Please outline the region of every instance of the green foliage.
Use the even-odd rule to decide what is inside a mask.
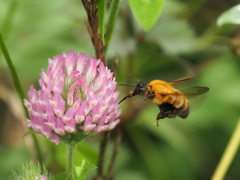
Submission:
[[[25,162],[20,165],[20,167],[13,169],[12,173],[8,178],[8,180],[19,180],[26,179],[30,180],[41,179],[42,177],[46,177],[47,180],[51,180],[52,179],[50,175],[48,173],[44,166],[40,167],[42,166],[38,163],[35,165],[31,161],[29,162]]]
[[[93,164],[97,165],[98,155],[98,153],[91,147],[86,143],[84,142],[82,142],[78,144],[76,148],[79,152],[81,152],[82,155],[88,159],[91,164]]]
[[[105,12],[105,8],[106,0],[98,0],[98,9],[99,25],[100,35],[103,43],[104,45],[104,22]]]
[[[165,17],[158,19],[160,20],[156,22],[157,25],[151,29],[148,35],[148,38],[157,42],[159,46],[161,46],[166,53],[173,54],[186,53],[191,52],[194,50],[194,46],[196,42],[195,34],[193,30],[186,21],[182,20],[178,20],[174,18],[167,16],[169,17]]]
[[[86,175],[87,171],[92,170],[96,168],[97,168],[97,167],[89,162],[88,159],[87,159],[77,150],[74,151],[73,162],[73,178],[74,180],[85,179],[86,177]]]
[[[130,128],[132,127],[128,128],[127,129],[135,146],[139,149],[139,153],[140,155],[143,159],[146,164],[146,167],[148,167],[149,175],[150,173],[151,177],[150,179],[162,179],[169,180],[170,178],[170,172],[169,172],[164,159],[160,150],[159,151],[156,145],[148,136],[145,130],[140,128]],[[163,170],[160,173],[159,168]],[[150,157],[150,156],[154,157],[153,159],[148,157]],[[132,133],[133,129],[135,133]],[[158,166],[154,165],[157,164],[158,164]]]
[[[28,149],[24,148],[16,147],[5,147],[0,150],[0,157],[1,161],[0,166],[0,179],[6,179],[6,176],[11,172],[13,168],[17,167],[21,162],[29,160],[30,156]]]
[[[104,50],[107,51],[108,47],[109,44],[112,36],[113,31],[115,27],[118,11],[119,0],[113,0],[111,4],[110,14],[109,17],[106,27],[106,40]]]
[[[240,5],[237,5],[227,10],[218,17],[217,21],[217,25],[220,26],[224,25],[225,24],[240,24]]]
[[[36,1],[34,0],[17,0],[21,2],[22,1]]]
[[[64,173],[60,173],[54,176],[54,180],[67,180],[67,179],[69,176],[70,175],[66,172],[62,172]]]
[[[41,0],[41,1],[18,3],[13,16],[13,23],[8,32],[7,38],[4,38],[5,42],[8,46],[12,60],[20,79],[24,79],[32,82],[40,77],[41,69],[42,67],[45,71],[48,63],[47,59],[52,57],[57,54],[64,52],[68,52],[68,50],[74,50],[84,52],[88,54],[94,54],[94,49],[92,49],[91,39],[88,34],[87,29],[84,22],[86,15],[84,8],[81,3],[81,1],[73,1],[72,3],[68,3],[64,0],[55,1]],[[4,13],[8,8],[8,1],[1,1],[1,12]],[[28,92],[29,84],[23,87],[25,92]],[[2,27],[3,17],[5,16],[0,16],[0,27]],[[81,32],[81,37],[75,36],[79,29]],[[3,59],[1,59],[0,63],[5,66]],[[73,21],[69,21],[70,17],[72,17]],[[80,18],[80,24],[78,18]],[[78,40],[79,37],[81,41]],[[22,13],[27,12],[29,13]]]
[[[157,20],[163,7],[164,1],[165,0],[128,0],[130,6],[134,14],[138,20],[141,24],[145,31],[146,31],[150,30]]]
[[[34,129],[29,129],[29,131],[23,135],[23,138],[29,135],[31,135],[35,133],[33,130]]]
[[[11,74],[14,84],[19,96],[20,101],[21,100],[25,99],[25,97],[22,87],[20,83],[19,78],[17,74],[16,70],[13,64],[7,49],[1,33],[0,31],[0,47],[5,59],[9,69],[11,73]],[[22,102],[23,109],[25,110],[26,118],[28,115],[27,110],[24,106]]]

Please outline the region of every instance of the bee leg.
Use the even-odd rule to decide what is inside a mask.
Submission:
[[[153,94],[145,94],[145,100],[148,99],[153,99],[155,96],[154,92]]]
[[[161,112],[159,112],[156,119],[157,120],[163,119],[167,116]]]
[[[166,116],[164,112],[165,111],[160,111],[157,116],[157,117],[154,121],[153,125],[157,124],[157,128],[159,125],[158,121],[161,119],[164,119]]]
[[[161,111],[158,115],[157,118],[159,117],[160,120],[161,119],[162,119],[166,117],[166,115],[162,107],[160,105],[159,107],[160,111]],[[162,116],[160,118],[159,115],[160,117],[160,113],[161,113]]]
[[[157,123],[157,128],[159,126],[158,121],[159,120],[155,119],[153,125],[155,126]]]

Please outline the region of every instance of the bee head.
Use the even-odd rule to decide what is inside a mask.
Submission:
[[[136,95],[146,91],[146,83],[144,82],[140,82],[142,83],[137,84],[136,88],[133,90],[135,96]]]
[[[131,90],[129,94],[120,101],[119,101],[118,105],[119,104],[126,99],[131,97],[142,93],[143,91],[143,94],[146,90],[146,84],[145,82],[141,82],[138,84],[119,84],[122,86],[135,86],[135,90],[134,88],[132,91]],[[130,76],[134,78],[139,82],[139,80],[135,77],[131,75]]]
[[[155,97],[155,93],[152,91],[152,87],[153,86],[149,85],[146,87],[145,96],[145,97],[149,99],[153,99]]]

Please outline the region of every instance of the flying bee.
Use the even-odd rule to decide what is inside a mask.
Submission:
[[[189,114],[190,110],[189,106],[188,99],[193,98],[196,96],[203,94],[209,91],[209,87],[203,87],[197,86],[188,88],[184,90],[180,91],[174,88],[172,85],[179,83],[181,83],[189,80],[194,78],[189,78],[181,79],[174,81],[168,82],[160,80],[154,80],[148,83],[142,82],[141,83],[138,79],[131,75],[133,77],[138,80],[139,83],[135,85],[131,84],[130,85],[126,84],[122,84],[120,85],[131,86],[135,86],[137,87],[133,90],[125,97],[117,104],[119,104],[126,99],[139,94],[144,94],[145,98],[145,100],[148,99],[152,100],[154,104],[155,104],[159,107],[160,111],[157,116],[155,121],[154,122],[154,126],[157,122],[157,127],[158,125],[158,120],[166,118],[166,117],[171,118],[178,116],[182,118],[187,118]]]

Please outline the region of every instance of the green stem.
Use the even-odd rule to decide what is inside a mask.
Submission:
[[[220,180],[224,179],[226,173],[229,168],[230,165],[239,147],[240,143],[240,119],[239,119],[238,123],[230,139],[226,148],[218,165],[213,175],[211,180]]]
[[[5,17],[3,18],[4,20],[2,24],[2,33],[6,39],[7,35],[8,37],[10,26],[11,24],[15,13],[17,8],[17,3],[18,5],[17,1],[12,1],[7,9],[7,12]],[[2,53],[0,50],[0,58],[2,54]]]
[[[14,1],[10,2],[8,9],[7,7],[7,12],[5,18],[4,16],[4,20],[2,24],[2,33],[6,39],[6,35],[7,37],[9,32],[10,32],[9,30],[13,20],[13,18],[16,13],[15,13],[17,9],[18,2],[17,1]]]
[[[34,143],[37,154],[37,156],[38,162],[41,163],[39,164],[43,166],[43,161],[41,152],[40,148],[39,143],[35,134],[32,134],[32,136]]]
[[[15,87],[18,93],[19,97],[22,103],[23,101],[24,97],[25,99],[24,94],[22,88],[20,84],[20,82],[15,69],[14,67],[11,59],[8,52],[3,40],[1,33],[0,31],[0,44],[2,52],[5,58],[10,71],[12,76]],[[27,114],[27,109],[25,108],[23,102],[22,105],[25,111],[25,114]]]
[[[67,167],[66,168],[69,175],[69,179],[72,179],[72,174],[73,160],[73,154],[74,150],[72,146],[73,145],[67,144],[66,143],[67,157]]]
[[[106,27],[106,32],[105,45],[106,43],[105,48],[105,54],[107,51],[107,49],[112,35],[114,27],[115,27],[116,20],[118,12],[118,10],[119,0],[113,0],[112,3],[111,7],[110,14]]]
[[[2,36],[1,31],[0,34],[0,47],[5,58],[9,69],[13,79],[14,84],[19,96],[21,103],[22,101],[22,106],[24,110],[25,114],[25,116],[29,118],[27,109],[26,108],[23,103],[23,98],[24,100],[25,96],[20,83],[18,76],[14,67],[11,59],[4,42]],[[39,144],[35,135],[36,134],[32,134],[32,138],[33,138],[36,150],[39,163],[42,164],[42,158],[40,149]]]

